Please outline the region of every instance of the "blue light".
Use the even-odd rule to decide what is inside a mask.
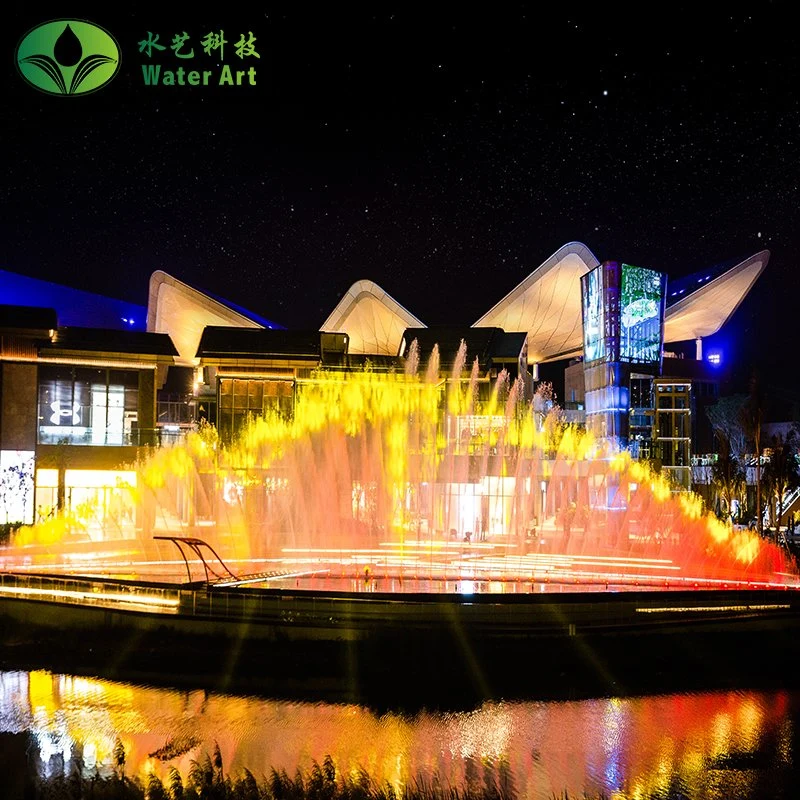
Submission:
[[[720,366],[722,362],[722,352],[718,350],[708,351],[706,358],[709,364],[716,367]]]
[[[135,323],[134,319],[133,318],[129,319],[129,325],[134,325]]]

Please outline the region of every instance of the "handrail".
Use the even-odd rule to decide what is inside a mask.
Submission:
[[[202,552],[202,548],[208,548],[225,571],[229,577],[235,581],[239,578],[228,567],[210,544],[201,539],[194,537],[185,537],[166,535],[159,536],[153,536],[154,540],[163,540],[172,541],[176,546],[180,552],[186,566],[189,582],[192,582],[191,570],[182,546],[185,545],[199,558],[204,568],[206,579],[206,584],[210,583],[209,572],[212,573],[217,580],[221,580],[225,577],[217,573],[207,562]]]

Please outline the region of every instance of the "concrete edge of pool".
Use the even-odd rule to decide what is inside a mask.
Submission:
[[[509,595],[449,595],[316,592],[257,589],[220,590],[203,586],[3,573],[0,589],[0,633],[3,668],[30,666],[142,682],[348,702],[430,704],[471,702],[483,698],[604,696],[652,691],[675,691],[731,684],[781,686],[791,679],[786,666],[800,654],[800,593],[787,589],[763,590],[643,591]]]

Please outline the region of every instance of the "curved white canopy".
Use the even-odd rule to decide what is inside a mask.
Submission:
[[[402,336],[407,327],[427,327],[376,284],[369,280],[358,280],[351,286],[320,329],[327,332],[340,332],[347,333],[349,337],[349,352],[353,354],[379,354],[395,356],[398,352]]]
[[[769,251],[764,250],[755,254],[721,275],[682,298],[666,310],[664,329],[665,344],[706,337],[716,333],[735,312],[765,268],[769,259]]]
[[[474,327],[498,327],[508,332],[527,332],[529,363],[539,363],[565,359],[582,353],[581,277],[600,263],[587,246],[579,242],[569,242],[560,248],[474,323]],[[169,334],[180,354],[179,363],[194,364],[196,348],[205,325],[263,327],[252,319],[161,271],[155,271],[151,277],[147,330]],[[349,353],[397,355],[405,328],[426,326],[373,281],[358,280],[350,287],[319,330],[349,334]],[[665,311],[665,344],[706,337],[716,333],[731,317],[765,268],[770,254],[765,250],[755,254],[716,278],[703,283]]]
[[[499,327],[509,332],[528,331],[528,358],[530,363],[561,359],[581,353],[583,347],[581,299],[581,277],[600,263],[587,246],[579,242],[570,242],[560,248],[475,323],[474,327]]]
[[[195,358],[199,342],[205,326],[226,326],[259,328],[263,327],[244,315],[160,270],[151,275],[149,287],[147,331],[169,334],[179,354],[176,363],[184,365],[196,365],[200,360]]]

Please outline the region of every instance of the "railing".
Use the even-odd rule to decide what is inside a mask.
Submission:
[[[789,511],[793,505],[800,497],[800,487],[799,487],[784,493],[781,509],[781,517],[783,518]],[[772,508],[770,503],[766,503],[763,514],[763,523],[764,527],[769,526],[772,521]],[[775,524],[780,528],[780,520]],[[774,509],[777,513],[777,508]]]
[[[712,466],[718,459],[718,454],[696,454],[691,457],[691,467]]]
[[[135,428],[128,431],[111,431],[104,428],[78,427],[72,429],[65,427],[39,426],[38,443],[47,445],[94,446],[150,446],[159,447],[180,443],[185,437],[190,428],[177,426],[161,426],[154,428]]]

